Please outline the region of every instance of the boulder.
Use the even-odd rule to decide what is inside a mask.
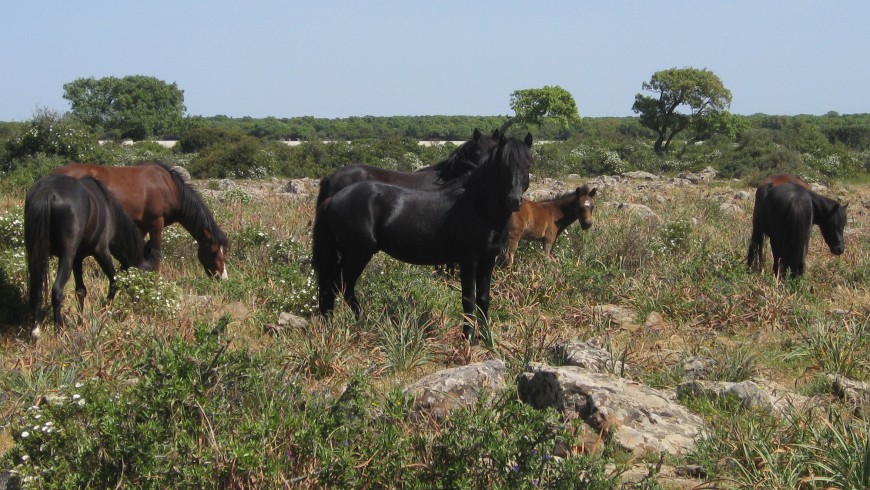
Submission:
[[[624,364],[611,353],[592,343],[588,342],[575,341],[562,344],[556,344],[550,349],[553,356],[561,360],[562,365],[579,367],[591,372],[606,373],[621,373],[628,369]]]
[[[851,406],[856,414],[866,419],[870,413],[870,383],[850,379],[840,375],[827,375],[831,382],[834,395],[838,397]]]
[[[501,360],[489,360],[483,362],[439,371],[425,377],[413,383],[405,388],[405,392],[415,396],[415,402],[411,417],[415,420],[424,420],[431,418],[438,420],[442,419],[455,409],[472,407],[478,402],[482,393],[493,394],[503,389],[505,385],[506,364]]]
[[[758,379],[736,382],[727,382],[707,381],[696,379],[679,384],[677,388],[678,396],[691,396],[712,399],[731,398],[737,400],[742,407],[747,408],[767,410],[780,415],[795,409],[802,410],[809,405],[810,399],[795,393],[787,388],[773,381]]]
[[[652,181],[660,179],[660,177],[654,174],[648,172],[642,171],[631,171],[622,173],[622,176],[632,179],[639,180],[647,180]]]
[[[553,407],[561,411],[566,418],[581,418],[595,430],[610,432],[612,440],[618,447],[634,453],[661,452],[677,455],[693,449],[695,438],[702,433],[704,426],[702,419],[671,399],[667,393],[649,387],[643,384],[604,373],[597,373],[573,366],[556,367],[532,363],[518,379],[519,397],[525,402],[537,408]]]
[[[292,179],[287,183],[283,190],[286,193],[296,195],[306,195],[314,193],[319,186],[319,182],[317,180],[309,178]]]

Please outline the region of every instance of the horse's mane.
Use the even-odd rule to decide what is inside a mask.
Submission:
[[[229,248],[228,239],[215,220],[211,212],[197,191],[188,185],[183,175],[176,170],[161,162],[148,162],[159,166],[169,173],[178,190],[181,199],[180,214],[178,221],[190,230],[207,230],[212,236],[212,242],[224,247]]]
[[[142,233],[136,224],[123,209],[118,201],[102,182],[90,176],[81,178],[84,184],[90,183],[102,194],[114,217],[115,227],[115,232],[110,242],[110,251],[117,257],[124,257],[129,262],[139,262],[143,259],[144,247],[144,241]]]
[[[482,138],[487,138],[495,142],[489,146],[492,147],[496,146],[499,137],[497,131],[491,136],[482,134],[476,129],[472,139],[465,142],[451,152],[447,158],[429,167],[428,170],[437,172],[439,179],[445,182],[470,171],[477,167],[480,162],[471,158],[468,154],[473,147],[480,147]]]

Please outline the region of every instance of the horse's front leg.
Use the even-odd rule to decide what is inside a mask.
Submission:
[[[159,271],[162,252],[162,235],[164,227],[164,222],[163,218],[159,218],[152,223],[148,231],[149,238],[145,245],[144,253],[145,265],[145,270]]]
[[[478,319],[478,325],[487,336],[489,335],[488,324],[488,312],[490,301],[490,293],[492,273],[494,268],[496,255],[489,255],[482,258],[477,265],[476,276],[476,304]]]
[[[117,288],[115,279],[116,271],[110,254],[106,249],[101,251],[97,251],[94,256],[102,270],[109,280],[109,286],[107,300],[112,300],[116,294]]]
[[[475,315],[475,297],[476,289],[475,285],[478,265],[476,260],[460,263],[460,275],[462,294],[462,304],[464,319],[463,333],[466,339],[470,340],[474,338],[476,333],[473,323]]]

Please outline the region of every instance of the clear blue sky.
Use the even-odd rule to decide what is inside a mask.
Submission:
[[[673,67],[707,68],[717,74],[733,93],[732,113],[823,114],[833,110],[843,114],[870,113],[870,1],[664,0],[634,1],[321,1],[224,0],[168,1],[32,1],[3,1],[0,35],[0,120],[28,121],[37,108],[69,111],[62,84],[84,77],[146,75],[177,84],[184,92],[187,114],[265,117],[327,117],[413,115],[510,115],[509,98],[513,90],[558,85],[572,93],[582,116],[627,116],[641,86],[654,72]]]

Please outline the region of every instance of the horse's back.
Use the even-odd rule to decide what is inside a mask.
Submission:
[[[455,259],[449,239],[454,235],[446,229],[450,226],[451,208],[455,206],[463,193],[456,191],[447,192],[419,191],[377,181],[364,181],[352,185],[341,190],[325,202],[319,213],[327,220],[348,254],[355,250],[368,254],[383,251],[397,259],[414,264],[443,264]]]
[[[52,173],[77,178],[92,177],[101,182],[114,196],[128,215],[138,224],[147,228],[147,223],[155,219],[168,217],[175,212],[178,200],[178,191],[168,170],[157,163],[148,163],[127,167],[115,167],[78,163],[72,163],[57,169]]]

